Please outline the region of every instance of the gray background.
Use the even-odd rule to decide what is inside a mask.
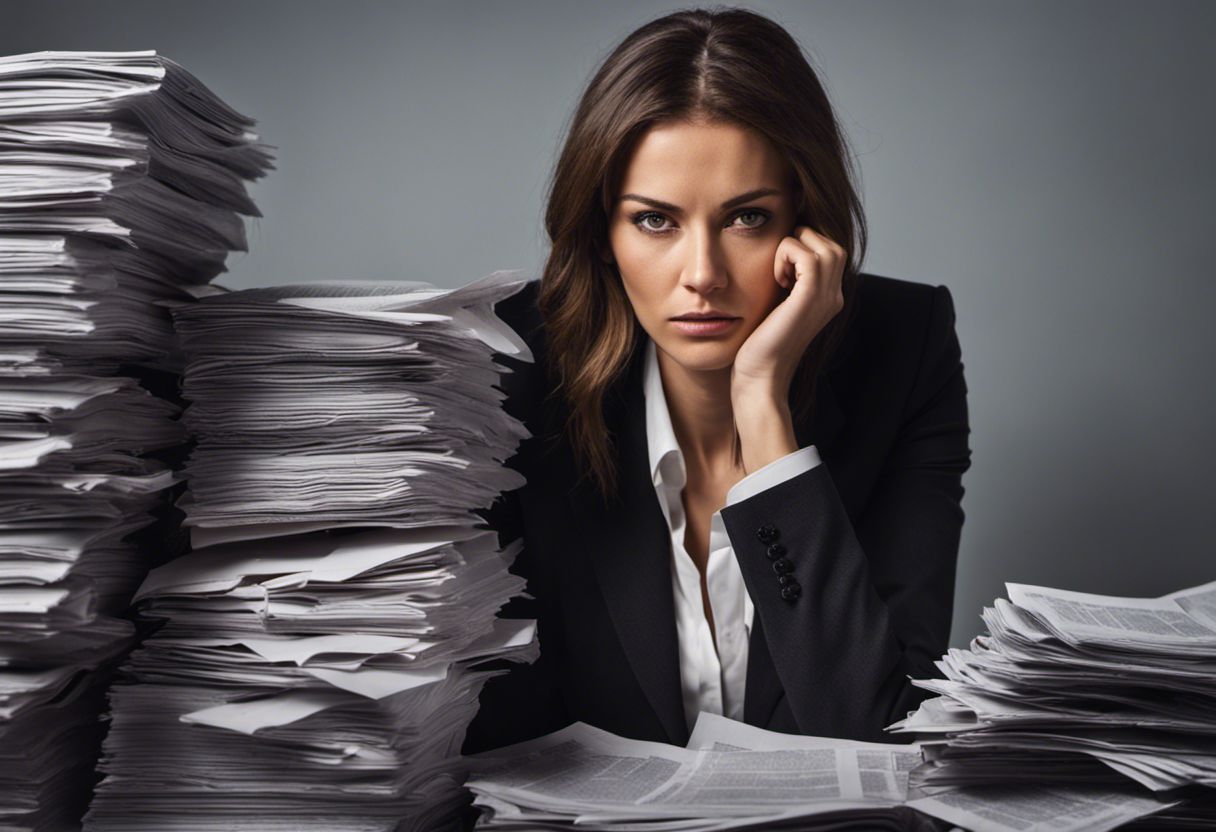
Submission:
[[[864,267],[870,272],[951,287],[971,399],[973,466],[964,479],[966,519],[959,564],[953,642],[960,647],[983,628],[977,614],[1012,581],[1123,595],[1156,595],[1216,578],[1216,491],[1212,478],[1216,285],[1210,265],[1216,183],[1213,83],[1216,67],[1216,3],[1066,2],[921,2],[746,3],[790,29],[820,70],[858,156],[872,245]],[[589,75],[614,44],[643,21],[684,6],[649,2],[342,3],[290,2],[0,2],[0,55],[46,49],[157,50],[183,64],[236,108],[257,118],[263,139],[277,146],[278,169],[253,190],[265,216],[250,226],[251,253],[233,256],[223,284],[238,287],[345,277],[422,280],[453,287],[501,267],[537,271],[545,258],[542,195],[570,112]]]

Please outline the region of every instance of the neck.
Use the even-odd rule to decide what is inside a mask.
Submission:
[[[727,473],[734,469],[733,454],[734,420],[731,398],[731,367],[709,371],[687,370],[659,349],[657,356],[662,384],[673,430],[682,452],[690,481]]]

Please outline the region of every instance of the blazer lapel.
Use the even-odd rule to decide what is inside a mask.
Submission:
[[[685,746],[689,737],[684,714],[669,549],[669,530],[649,473],[641,373],[641,350],[637,350],[618,396],[610,400],[607,414],[609,427],[615,431],[620,500],[606,507],[589,483],[580,483],[570,497],[579,504],[573,516],[589,519],[591,527],[583,537],[608,610],[635,677],[673,745]]]

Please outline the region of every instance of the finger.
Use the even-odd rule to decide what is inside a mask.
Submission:
[[[779,242],[774,265],[774,275],[778,283],[792,293],[802,284],[800,292],[813,293],[820,281],[819,275],[820,267],[819,256],[795,238],[788,237]]]
[[[807,227],[802,227],[803,229],[798,238],[801,243],[819,256],[821,260],[829,264],[842,263],[846,256],[845,250],[835,242]]]
[[[774,276],[777,283],[787,291],[791,291],[796,283],[798,265],[796,259],[802,255],[798,252],[806,250],[793,237],[786,237],[781,240],[777,248],[774,259]]]
[[[806,225],[795,226],[793,236],[813,250],[825,249],[838,255],[842,255],[846,253],[843,247],[830,238],[820,233],[811,227]]]
[[[847,253],[838,243],[806,226],[802,226],[797,230],[800,232],[799,241],[814,253],[819,263],[824,284],[822,288],[825,292],[834,292],[838,303],[843,304],[842,282],[844,267],[847,260]]]
[[[830,284],[823,279],[823,267],[817,254],[793,238],[787,238],[779,244],[778,261],[780,270],[786,274],[796,273],[790,294],[768,315],[777,331],[784,331],[783,341],[788,349],[800,354],[822,327],[834,314]]]

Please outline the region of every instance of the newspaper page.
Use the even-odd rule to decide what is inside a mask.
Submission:
[[[1128,821],[1176,804],[1123,791],[1077,787],[1050,789],[1018,786],[1009,788],[959,789],[927,796],[915,791],[908,795],[908,773],[922,762],[921,744],[898,745],[790,735],[767,731],[713,714],[701,713],[689,742],[689,748],[834,747],[857,755],[857,772],[873,784],[866,790],[873,795],[888,793],[894,779],[898,793],[905,806],[976,832],[1064,832],[1111,829]]]
[[[518,744],[466,757],[471,769],[468,785],[472,788],[484,781],[493,783],[495,795],[507,795],[516,803],[576,812],[597,807],[616,810],[640,806],[644,800],[669,786],[681,771],[693,765],[698,753],[665,744],[624,739],[585,723],[576,722],[554,733]]]
[[[1016,583],[1006,583],[1007,594],[1013,603],[1039,617],[1055,634],[1069,642],[1093,640],[1168,646],[1191,645],[1209,647],[1216,642],[1216,581],[1204,585],[1157,598],[1144,598],[1105,596]]]
[[[772,823],[847,809],[887,812],[902,806],[978,832],[1063,832],[1107,829],[1175,804],[1116,790],[1085,787],[1051,788],[1028,787],[964,789],[908,799],[908,772],[922,761],[920,745],[870,743],[769,732],[713,715],[701,714],[687,748],[625,739],[580,722],[547,736],[466,758],[473,770],[467,783],[481,805],[498,807],[503,816],[534,820],[565,818],[577,825],[625,823],[639,832],[663,829],[725,830],[763,820]]]
[[[802,815],[848,808],[890,807],[902,803],[900,780],[890,759],[878,759],[870,750],[824,746],[767,750],[680,749],[669,745],[624,739],[584,723],[575,723],[551,735],[467,758],[473,771],[467,784],[475,790],[482,781],[492,783],[494,794],[531,807],[579,813],[584,820],[614,817],[667,817],[744,816],[793,810]]]
[[[843,794],[858,795],[861,799],[902,803],[907,799],[909,772],[923,761],[920,743],[875,743],[833,738],[786,734],[770,731],[733,720],[718,714],[701,712],[688,743],[690,749],[773,751],[797,750],[802,751],[834,751],[838,762]]]
[[[1216,631],[1216,580],[1203,585],[1181,590],[1161,597],[1173,601],[1180,607],[1192,618],[1203,623]]]
[[[981,790],[966,788],[911,800],[906,805],[921,812],[958,825],[974,832],[1105,832],[1137,818],[1177,804],[1117,790],[1071,786],[1067,788],[1016,787],[985,787]]]

